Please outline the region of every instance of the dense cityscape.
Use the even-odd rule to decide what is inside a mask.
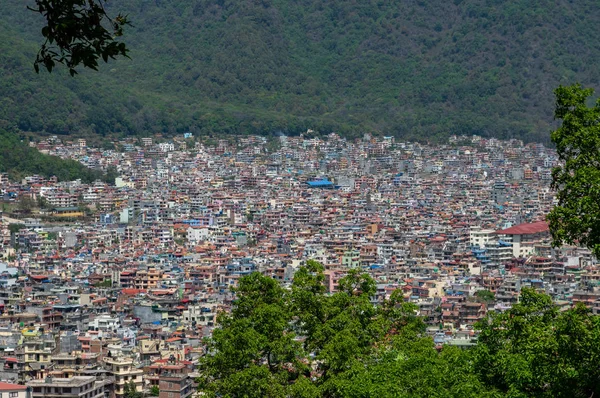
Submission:
[[[595,313],[600,310],[597,261],[588,249],[574,246],[552,247],[546,216],[556,200],[550,186],[552,168],[559,163],[555,151],[541,144],[453,135],[444,145],[427,145],[368,135],[351,141],[334,134],[316,139],[310,130],[304,136],[267,138],[247,135],[233,139],[196,140],[191,134],[166,140],[159,137],[121,140],[111,150],[88,147],[84,139],[68,141],[55,136],[29,144],[48,154],[76,160],[93,169],[118,171],[114,183],[66,181],[29,175],[16,182],[0,174],[3,216],[0,226],[0,350],[0,379],[20,385],[0,384],[0,390],[24,398],[26,385],[35,398],[56,395],[78,398],[79,391],[90,390],[90,397],[130,397],[131,390],[160,398],[185,398],[195,393],[198,359],[206,354],[203,339],[212,335],[219,312],[228,312],[236,298],[231,289],[244,276],[257,271],[289,288],[297,269],[313,259],[323,265],[327,295],[338,291],[338,281],[354,269],[367,273],[376,281],[376,292],[370,301],[377,306],[398,290],[405,301],[414,304],[436,346],[470,347],[477,344],[478,330],[473,326],[491,312],[504,312],[517,302],[522,288],[531,287],[548,294],[561,309],[582,301]]]

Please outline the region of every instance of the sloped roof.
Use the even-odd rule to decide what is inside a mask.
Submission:
[[[24,385],[14,384],[12,383],[0,382],[0,391],[21,391],[26,390],[27,387]]]
[[[549,229],[548,223],[544,221],[539,221],[532,223],[525,223],[514,226],[507,229],[501,230],[496,231],[497,234],[516,235],[520,235],[533,234],[541,232],[548,231]]]

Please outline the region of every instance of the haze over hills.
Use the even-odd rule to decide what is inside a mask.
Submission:
[[[132,59],[103,64],[99,73],[85,71],[73,80],[64,73],[35,75],[31,66],[40,40],[41,17],[25,10],[26,1],[7,2],[0,17],[0,42],[1,78],[0,127],[55,134],[134,134],[191,132],[198,133],[271,133],[279,130],[295,133],[311,128],[325,132],[336,131],[350,135],[367,131],[413,138],[428,139],[459,133],[546,141],[553,126],[553,88],[578,81],[591,88],[600,86],[600,12],[595,1],[540,0],[386,1],[263,0],[241,2],[228,0],[130,0],[111,3],[110,13],[127,13],[135,26],[126,30],[125,40],[130,48]]]

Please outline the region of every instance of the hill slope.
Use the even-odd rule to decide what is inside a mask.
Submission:
[[[132,60],[121,60],[103,66],[101,73],[84,73],[78,78],[35,76],[30,67],[39,41],[40,17],[23,10],[26,2],[11,2],[0,17],[0,59],[2,63],[0,119],[23,130],[56,133],[139,134],[153,132],[239,132],[268,133],[279,129],[294,133],[310,127],[352,134],[369,131],[413,137],[429,138],[454,133],[473,133],[500,137],[517,136],[532,140],[546,140],[552,126],[553,90],[558,84],[580,83],[598,88],[600,79],[600,11],[595,1],[503,0],[406,1],[394,0],[254,0],[243,2],[228,0],[131,0],[113,3],[110,11],[127,13],[135,26],[126,32],[126,40],[132,51]]]
[[[67,159],[40,153],[37,149],[31,147],[25,142],[20,139],[17,134],[0,129],[0,172],[7,172],[12,180],[18,180],[22,177],[36,174],[47,178],[55,175],[59,181],[69,181],[80,179],[84,182],[92,182],[98,179],[108,182],[114,182],[115,174],[112,170],[105,174],[98,170],[93,170],[86,167],[78,161]]]

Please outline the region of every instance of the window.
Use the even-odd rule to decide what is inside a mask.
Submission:
[[[9,398],[17,398],[18,396],[18,392],[10,392],[9,394]]]

